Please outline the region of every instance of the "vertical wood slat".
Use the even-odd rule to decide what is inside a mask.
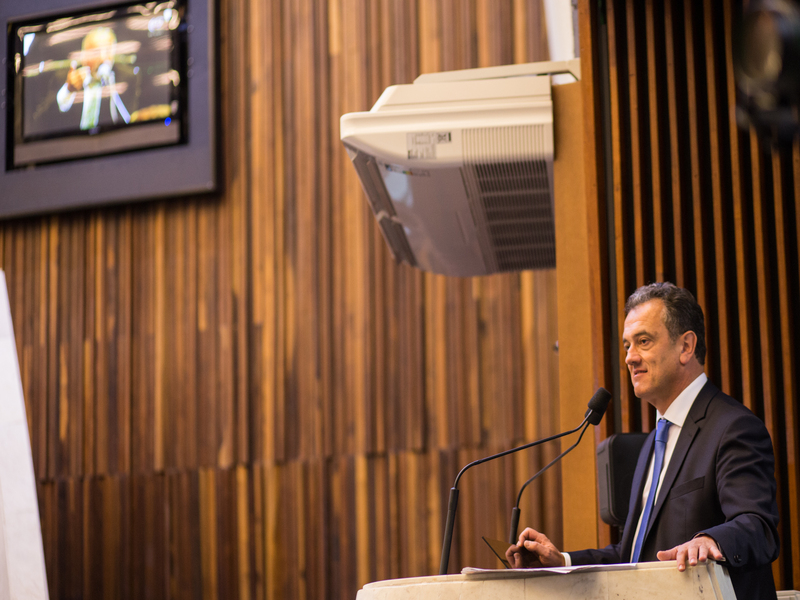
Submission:
[[[618,3],[610,2],[607,6],[609,74],[612,150],[612,166],[615,243],[616,297],[624,297],[633,283],[630,279],[635,276],[627,267],[624,243],[629,225],[627,216],[624,210],[623,199],[629,192],[627,173],[623,176],[623,167],[628,151],[628,144],[623,142],[625,131],[623,121],[624,104],[622,91],[623,79],[626,75],[625,46],[619,42],[624,38],[621,20],[624,16],[624,7],[618,7]],[[629,386],[621,386],[619,393],[623,432],[627,432],[636,427]],[[620,344],[619,353],[619,378],[624,382],[629,373],[625,363],[625,355]],[[624,308],[618,305],[616,309],[619,324],[624,323]],[[622,324],[618,330],[621,338]]]
[[[267,412],[264,406],[269,382],[274,381],[274,364],[263,356],[267,350],[261,338],[268,325],[268,305],[274,296],[274,291],[268,288],[269,269],[274,264],[271,251],[273,240],[266,217],[274,203],[274,195],[270,192],[271,176],[274,163],[272,159],[271,128],[266,127],[273,113],[272,95],[275,89],[270,80],[273,39],[268,35],[253,35],[253,31],[263,31],[270,21],[268,15],[270,7],[269,3],[255,3],[250,8],[250,17],[247,22],[249,46],[246,50],[251,57],[249,103],[266,109],[251,112],[250,128],[252,133],[248,161],[263,160],[259,168],[250,167],[252,193],[261,197],[263,201],[252,204],[248,232],[251,243],[253,258],[249,274],[251,279],[250,294],[251,317],[249,336],[252,359],[256,368],[251,369],[251,377],[248,385],[251,395],[263,399],[252,408],[250,429],[251,437],[252,460],[259,463],[265,459],[267,441],[258,433],[267,429],[265,421]],[[252,348],[257,348],[261,351],[256,354]]]
[[[769,236],[765,228],[768,220],[766,212],[769,199],[764,193],[767,167],[763,162],[762,149],[754,131],[751,130],[750,138],[751,148],[751,161],[753,173],[753,182],[752,187],[754,214],[753,222],[755,250],[755,258],[758,290],[757,294],[758,308],[760,365],[762,373],[761,383],[764,420],[774,443],[775,425],[776,379],[774,349],[774,341],[772,337],[773,314],[769,309],[769,292],[771,284],[771,270],[768,264],[768,249]]]
[[[649,124],[651,175],[653,238],[655,274],[656,278],[663,279],[666,270],[665,265],[664,229],[662,221],[663,217],[662,203],[667,200],[661,196],[663,191],[660,131],[660,122],[661,114],[659,102],[662,96],[658,79],[656,44],[660,41],[656,34],[656,17],[652,0],[648,0],[645,5],[646,19],[647,88],[648,92]]]
[[[725,114],[718,114],[721,104],[718,100],[717,81],[717,73],[714,38],[716,18],[713,5],[716,0],[703,0],[703,23],[708,106],[710,153],[713,236],[714,253],[716,257],[724,256],[727,250],[727,199],[723,200],[723,193],[727,191],[727,185],[723,190],[722,171],[722,154],[724,122]],[[729,318],[726,270],[724,267],[714,269],[716,277],[716,305],[712,308],[710,301],[706,306],[711,319],[707,318],[707,330],[710,323],[718,322],[717,334],[721,389],[732,390],[732,375],[728,326]],[[719,90],[720,95],[724,94],[724,90]]]
[[[17,337],[17,341],[23,341],[23,352],[19,354],[23,389],[26,393],[26,414],[31,432],[32,454],[35,473],[41,477],[46,475],[47,447],[47,408],[48,330],[48,311],[41,310],[38,315],[31,314],[29,320],[29,338],[26,343],[23,338]],[[31,224],[30,250],[32,261],[29,273],[37,275],[29,277],[31,286],[30,305],[44,306],[47,298],[48,273],[47,269],[49,262],[48,237],[42,233],[47,230],[47,224],[43,222],[37,225]],[[14,324],[16,336],[22,333],[19,320],[15,320]],[[34,441],[34,431],[38,433],[38,443]],[[9,240],[11,236],[7,235],[5,239]],[[27,352],[26,345],[30,348]]]
[[[221,444],[220,429],[230,422],[230,418],[224,418],[222,406],[230,407],[231,403],[221,402],[222,380],[218,332],[221,327],[219,309],[216,299],[217,269],[215,251],[217,244],[216,227],[213,213],[209,210],[201,210],[198,215],[198,238],[203,241],[198,247],[197,310],[197,335],[198,349],[196,355],[198,366],[197,404],[200,414],[214,415],[218,418],[198,420],[198,437],[205,442],[198,447],[198,464],[208,467],[216,465]],[[231,448],[226,448],[228,455],[222,466],[229,466],[231,459]]]
[[[731,192],[733,207],[734,240],[736,264],[744,267],[747,263],[747,253],[745,241],[747,222],[745,201],[743,153],[747,150],[739,141],[745,141],[743,134],[737,133],[736,108],[731,102],[728,113],[728,124],[730,132],[731,172]],[[753,346],[751,329],[752,317],[752,308],[748,291],[751,286],[748,268],[737,268],[736,273],[737,287],[739,343],[741,350],[740,362],[741,372],[742,402],[753,411],[756,392],[755,388],[754,355],[750,353]],[[731,0],[725,0],[724,5],[724,26],[727,93],[729,98],[734,98],[736,93],[733,60],[733,18]]]
[[[219,525],[217,515],[217,487],[219,478],[224,474],[220,471],[209,469],[201,469],[198,474],[199,533],[202,586],[202,600],[216,600],[219,596],[219,584],[220,572],[218,559],[221,551],[219,544]]]
[[[446,327],[447,323],[445,302],[446,298],[444,277],[425,274],[426,311],[425,318],[428,324],[425,350],[426,362],[425,366],[426,378],[425,396],[430,399],[432,409],[426,416],[426,420],[431,426],[431,436],[444,446],[449,447],[454,443],[451,426],[455,424],[448,413],[448,396],[447,383],[448,361]]]
[[[353,453],[364,449],[366,431],[362,400],[364,397],[367,373],[364,369],[366,357],[366,337],[368,333],[368,325],[363,318],[369,311],[368,295],[369,281],[368,258],[369,254],[363,200],[358,189],[359,183],[353,172],[347,171],[343,180],[345,184],[342,215],[343,219],[342,228],[344,238],[353,241],[344,246],[343,259],[343,273],[345,285],[343,291],[342,328],[339,333],[343,340],[342,381],[347,391],[339,400],[344,402],[346,407],[344,428],[345,435],[338,452]],[[344,76],[347,82],[344,86],[344,110],[351,110],[367,106],[364,55],[366,40],[367,8],[363,4],[349,0],[345,0],[343,13],[348,17],[343,21],[344,55]]]
[[[296,376],[297,413],[293,421],[308,433],[300,439],[298,430],[292,429],[293,446],[298,456],[312,454],[312,448],[300,449],[298,442],[314,444],[317,430],[313,421],[309,422],[315,416],[310,402],[304,401],[314,399],[317,364],[313,336],[319,325],[315,308],[314,275],[317,266],[315,258],[316,241],[313,236],[314,201],[312,179],[298,177],[295,183],[292,222],[292,240],[289,245],[290,277],[290,319],[294,328],[294,349],[292,369],[297,371]],[[294,108],[291,139],[295,140],[312,139],[315,127],[312,103],[300,99],[313,98],[313,52],[309,43],[310,27],[297,27],[298,20],[313,24],[309,17],[310,8],[306,2],[297,2],[289,10],[294,41],[291,51],[294,68],[291,74],[291,90]],[[292,168],[299,173],[314,172],[314,153],[309,153],[300,142],[293,145]],[[307,239],[308,243],[300,244],[299,239]]]
[[[67,384],[68,394],[66,415],[59,415],[68,418],[65,424],[67,445],[66,455],[68,467],[59,474],[75,473],[79,475],[83,475],[83,426],[84,422],[83,407],[83,343],[84,317],[83,308],[84,304],[85,256],[83,252],[83,241],[85,237],[85,218],[78,218],[74,224],[68,253],[71,264],[70,288],[66,293],[69,298],[68,304],[71,308],[71,315],[61,321],[69,324],[69,334],[62,344],[68,355],[68,374]]]
[[[695,286],[698,304],[707,312],[705,261],[703,254],[704,245],[703,226],[704,222],[702,210],[703,191],[701,185],[701,174],[699,140],[701,136],[698,112],[698,72],[695,30],[698,25],[694,20],[692,13],[692,4],[684,2],[684,19],[687,91],[689,111],[690,168],[691,178],[691,196],[693,209],[692,218],[692,233],[694,253],[698,258],[693,265],[696,274],[693,282],[686,282]]]
[[[193,472],[174,472],[166,475],[168,514],[182,517],[169,519],[169,545],[170,551],[169,598],[181,597],[202,598],[203,569],[200,520],[199,479],[199,471]]]
[[[58,409],[57,399],[58,349],[57,337],[58,319],[58,294],[54,293],[58,288],[59,275],[58,262],[58,222],[55,218],[50,220],[48,235],[48,304],[47,308],[48,318],[47,344],[48,348],[47,365],[47,415],[44,420],[47,424],[46,442],[47,446],[47,459],[45,477],[54,477],[56,473],[56,433]],[[18,256],[23,256],[21,251]]]
[[[153,272],[154,258],[153,230],[151,225],[155,212],[149,211],[141,215],[133,215],[132,254],[138,258],[132,269],[133,312],[145,317],[132,323],[131,341],[133,353],[131,360],[132,377],[131,388],[131,424],[132,447],[131,469],[135,474],[154,470],[156,427],[154,399],[152,359],[155,350],[153,330],[150,325],[153,321],[154,313],[153,301],[155,296]]]
[[[274,185],[267,189],[266,199],[272,194],[274,213],[266,215],[268,226],[264,233],[275,242],[267,247],[266,260],[272,259],[269,264],[273,272],[267,274],[266,289],[258,290],[267,297],[267,301],[263,334],[264,372],[268,378],[264,381],[265,459],[280,460],[285,456],[284,415],[285,379],[283,375],[286,360],[284,340],[286,336],[285,313],[286,300],[285,287],[285,262],[282,258],[284,243],[286,188],[284,173],[285,155],[283,142],[285,135],[283,127],[284,107],[282,88],[279,84],[280,70],[274,66],[285,59],[282,50],[281,3],[275,2],[269,17],[268,37],[272,40],[273,71],[263,85],[273,84],[275,91],[270,99],[274,106],[274,120],[268,130],[272,134],[274,159],[271,163],[274,170]],[[264,108],[270,109],[270,101]]]
[[[333,386],[332,357],[324,349],[332,348],[332,313],[333,294],[331,249],[333,237],[332,230],[332,202],[325,200],[333,197],[333,166],[327,144],[338,123],[336,116],[329,111],[321,109],[316,111],[317,122],[315,143],[318,147],[316,162],[317,175],[315,182],[314,194],[317,200],[314,234],[317,240],[318,279],[316,288],[319,329],[317,336],[318,367],[315,406],[319,439],[316,446],[323,455],[329,458],[333,452],[333,441],[332,428],[334,407],[330,401],[333,396]],[[317,40],[315,62],[317,97],[324,90],[330,90],[332,77],[328,51],[330,41],[327,18],[328,12],[324,3],[313,3],[315,10],[315,29],[313,37]],[[319,577],[320,589],[324,589],[325,578]],[[380,389],[376,388],[376,394],[384,397]],[[386,450],[379,443],[379,450]],[[315,481],[319,483],[320,474]],[[323,497],[320,491],[318,499]],[[375,372],[383,370],[376,368]]]
[[[117,426],[119,449],[118,473],[131,474],[131,334],[133,318],[132,294],[130,294],[134,258],[132,254],[132,212],[126,209],[121,216],[122,226],[122,233],[119,245],[119,276],[117,293],[120,297],[118,319],[119,332],[116,339],[118,362],[117,372],[119,407]]]
[[[162,471],[166,464],[166,448],[167,438],[171,436],[166,427],[168,420],[166,398],[166,347],[167,343],[166,310],[166,240],[166,210],[164,204],[160,203],[156,207],[156,213],[153,225],[154,245],[154,309],[155,313],[152,324],[154,334],[153,357],[154,366],[153,371],[154,401],[153,411],[154,443],[153,456],[155,470]]]
[[[780,323],[780,312],[774,314],[771,308],[770,296],[779,275],[774,269],[771,250],[775,249],[774,244],[775,225],[772,221],[776,207],[773,203],[780,198],[782,192],[780,173],[780,155],[774,148],[768,163],[768,155],[760,144],[754,144],[764,160],[760,170],[761,177],[755,180],[755,184],[766,187],[766,180],[771,172],[773,198],[766,194],[760,194],[758,200],[754,203],[757,253],[765,262],[758,261],[759,301],[759,325],[763,328],[761,336],[762,367],[764,388],[763,401],[764,420],[773,442],[773,447],[777,455],[780,451],[781,421],[783,417],[780,410],[781,396],[781,377],[779,371],[781,358],[775,350],[781,347],[779,341],[781,337],[779,327],[775,327],[775,322]],[[782,469],[776,469],[776,478],[778,486],[778,510],[783,512],[784,505],[782,489],[785,484]],[[784,563],[777,560],[773,565],[773,572],[777,581],[781,581],[783,577]],[[778,245],[777,251],[784,250]],[[773,212],[772,219],[769,212]]]
[[[94,323],[92,329],[94,336],[91,342],[95,350],[95,377],[94,414],[95,444],[92,450],[93,458],[97,472],[108,473],[108,431],[107,427],[109,406],[108,397],[108,381],[110,369],[107,348],[103,342],[105,329],[104,316],[106,309],[105,297],[103,293],[106,283],[106,270],[103,263],[103,256],[106,243],[105,237],[107,228],[103,217],[98,217],[94,231],[94,254],[91,259],[94,264],[95,280],[94,298],[95,306]]]
[[[632,196],[634,240],[638,248],[645,248],[644,239],[646,234],[645,229],[645,217],[643,205],[645,192],[643,189],[645,185],[643,174],[644,166],[643,161],[645,154],[641,126],[643,119],[640,113],[644,111],[645,107],[640,105],[640,85],[639,58],[636,51],[630,51],[637,48],[637,37],[638,23],[636,19],[636,3],[632,0],[626,0],[626,8],[627,62],[628,78],[626,83],[628,90],[628,103],[629,117],[628,124],[630,129],[631,191]],[[635,279],[637,286],[644,284],[646,264],[649,258],[644,251],[635,257]]]
[[[99,220],[99,215],[95,214],[89,217],[88,228],[85,243],[86,269],[84,325],[85,329],[82,335],[84,350],[84,371],[83,375],[84,383],[83,411],[84,415],[84,450],[83,454],[84,472],[88,474],[93,474],[97,472],[97,457],[96,394],[98,378],[95,373],[97,366],[98,348],[96,342],[96,324],[95,315],[97,308],[97,275],[96,246],[98,239],[97,232]]]
[[[221,408],[222,440],[218,462],[227,466],[237,462],[249,461],[250,438],[247,434],[249,416],[248,405],[248,382],[249,370],[247,333],[249,316],[249,301],[248,251],[250,241],[247,236],[249,215],[247,199],[250,193],[248,163],[244,156],[250,149],[248,130],[248,76],[250,68],[250,55],[246,52],[249,32],[245,24],[250,18],[250,2],[242,2],[231,6],[229,13],[237,13],[236,29],[230,33],[242,38],[229,55],[235,63],[235,79],[230,81],[234,110],[238,112],[235,124],[237,134],[228,138],[235,144],[237,177],[230,191],[228,210],[220,212],[219,223],[226,226],[220,233],[220,257],[224,268],[219,283],[231,292],[222,296],[222,326],[219,331],[223,351],[220,372],[225,374]]]
[[[165,598],[169,596],[169,573],[168,546],[169,538],[167,532],[168,521],[166,508],[167,504],[167,490],[166,479],[163,475],[158,477],[134,476],[131,480],[131,519],[132,523],[131,552],[131,598],[139,598],[151,594]]]
[[[332,297],[336,299],[333,303],[331,314],[331,366],[333,374],[331,396],[331,404],[338,408],[333,414],[331,449],[332,453],[336,453],[340,443],[341,429],[339,425],[343,408],[342,403],[343,393],[342,370],[341,366],[343,359],[342,312],[340,299],[344,282],[344,268],[342,236],[342,203],[334,203],[331,209],[332,233],[331,237],[332,247],[331,257]],[[331,76],[330,82],[332,93],[331,104],[332,120],[349,109],[345,108],[346,100],[343,88],[345,84],[343,19],[341,2],[331,2],[328,9],[329,31],[330,72]],[[343,193],[346,174],[344,169],[347,157],[334,153],[332,157],[333,163],[331,188],[337,197]],[[378,58],[389,58],[388,53]]]
[[[534,303],[538,314],[537,323],[544,328],[537,333],[537,344],[540,350],[537,359],[538,369],[547,376],[540,376],[540,391],[535,412],[539,413],[539,431],[534,435],[527,434],[525,439],[539,439],[546,436],[548,432],[544,428],[560,418],[558,406],[550,400],[559,396],[556,386],[559,376],[558,355],[553,340],[558,337],[557,323],[548,316],[557,312],[557,305],[553,290],[556,286],[555,272],[538,275],[542,281],[537,294],[539,300]],[[539,488],[541,518],[553,540],[563,540],[563,520],[552,507],[562,505],[562,487],[560,483],[561,475],[558,470],[550,470],[542,476]],[[523,475],[532,472],[551,462],[561,449],[554,447],[548,453],[546,448],[534,469],[522,470]],[[542,363],[546,364],[547,368],[542,368]]]
[[[800,561],[797,560],[800,555],[800,501],[800,433],[795,426],[800,420],[800,415],[797,406],[797,395],[800,391],[798,383],[798,369],[797,365],[800,360],[800,351],[795,345],[793,353],[795,363],[790,373],[792,379],[791,388],[795,396],[795,402],[786,403],[787,459],[787,465],[790,499],[789,515],[791,520],[790,532],[792,559],[792,579],[796,587],[800,581]],[[798,279],[800,279],[800,174],[800,140],[795,140],[792,153],[792,169],[794,186],[793,193],[795,221],[794,240],[796,245],[795,252],[795,259],[798,270]],[[796,328],[796,316],[794,323]],[[786,201],[790,204],[791,200]]]
[[[781,429],[785,432],[787,457],[791,457],[787,462],[786,477],[783,481],[788,493],[788,503],[782,506],[784,514],[788,514],[791,524],[798,525],[799,521],[798,499],[800,495],[796,458],[798,433],[792,425],[798,423],[797,414],[798,395],[796,366],[797,350],[794,333],[797,329],[797,319],[790,307],[792,293],[789,272],[792,255],[796,263],[800,257],[799,249],[790,247],[791,233],[791,223],[787,222],[788,210],[787,204],[791,203],[792,190],[784,189],[784,172],[786,168],[780,153],[774,152],[773,159],[774,219],[779,307],[779,327],[781,354],[779,364],[783,377],[783,411],[779,411],[779,423],[782,419],[786,425]],[[796,527],[788,528],[790,540],[789,551],[795,558],[791,566],[793,580],[800,581],[798,574],[800,568],[796,563],[799,534]],[[800,231],[794,230],[795,242]],[[794,178],[798,178],[798,173],[794,170]]]
[[[665,0],[664,5],[665,48],[667,71],[667,90],[670,151],[671,184],[672,198],[671,207],[673,216],[672,225],[674,233],[672,243],[674,250],[674,276],[676,285],[686,286],[686,269],[685,265],[683,213],[682,208],[683,184],[684,176],[681,169],[681,143],[679,130],[678,85],[678,50],[675,38],[678,30],[678,24],[674,20],[675,6],[681,2],[670,0]]]

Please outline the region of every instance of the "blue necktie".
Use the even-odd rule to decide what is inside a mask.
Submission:
[[[635,543],[631,562],[634,563],[638,562],[647,529],[651,511],[655,501],[658,485],[663,464],[669,427],[672,423],[664,419],[659,419],[657,426],[655,442],[655,453],[652,480],[641,520],[641,525]]]

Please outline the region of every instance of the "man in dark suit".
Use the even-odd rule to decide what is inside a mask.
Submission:
[[[623,341],[634,393],[655,407],[659,423],[644,444],[634,475],[628,516],[620,542],[603,549],[561,553],[544,534],[528,528],[520,536],[518,543],[508,549],[507,556],[514,567],[530,567],[677,560],[679,571],[710,558],[726,562],[736,594],[740,600],[777,598],[770,563],[777,558],[779,549],[774,458],[769,434],[761,421],[741,404],[723,393],[707,380],[703,367],[705,354],[704,315],[690,292],[668,283],[657,283],[637,289],[627,301]]]

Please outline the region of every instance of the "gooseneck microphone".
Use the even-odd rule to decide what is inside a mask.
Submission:
[[[543,443],[555,440],[575,432],[584,427],[584,431],[589,424],[599,423],[611,398],[611,394],[603,388],[599,388],[590,401],[588,409],[582,422],[574,429],[539,440],[474,461],[463,467],[456,476],[453,486],[450,491],[447,516],[444,535],[439,575],[447,575],[452,537],[459,492],[457,488],[460,478],[469,468]]]
[[[587,428],[591,424],[596,426],[601,420],[612,397],[606,389],[601,387],[596,392],[590,401],[582,424],[583,428],[576,442],[566,450],[559,455],[524,483],[518,494],[516,503],[512,510],[511,522],[508,541],[511,546],[517,543],[517,534],[520,516],[520,506],[522,494],[526,487],[577,446],[580,442]]]
[[[601,386],[589,401],[587,412],[585,416],[589,423],[593,425],[598,425],[602,419],[611,400],[612,396],[610,392]]]

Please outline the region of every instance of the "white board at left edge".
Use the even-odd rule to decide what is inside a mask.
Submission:
[[[22,385],[15,342],[5,274],[0,270],[0,600],[49,600],[35,477]]]

